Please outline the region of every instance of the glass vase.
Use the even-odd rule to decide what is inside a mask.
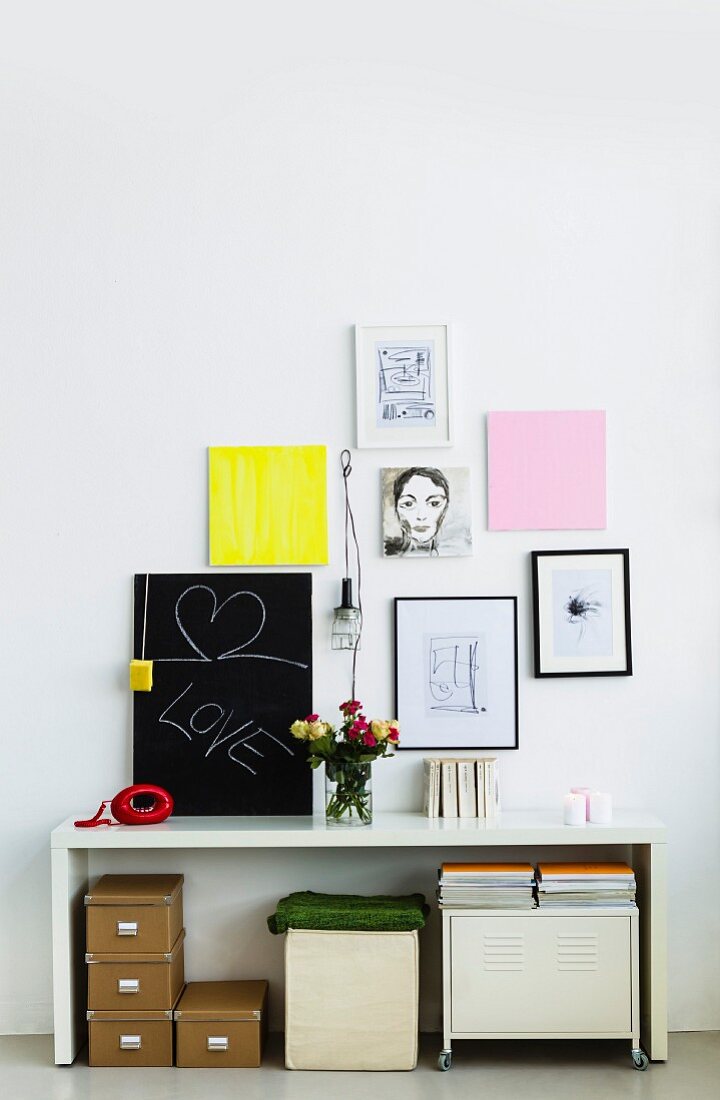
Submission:
[[[372,821],[372,766],[370,762],[362,763],[342,761],[338,762],[325,761],[325,812],[327,825],[346,827],[371,825]]]

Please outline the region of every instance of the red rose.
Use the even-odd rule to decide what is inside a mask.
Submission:
[[[314,722],[318,721],[319,717],[319,715],[314,713],[313,714],[309,714],[305,719],[306,722]]]
[[[370,747],[374,747],[377,743],[375,738],[372,733],[368,731],[364,734],[363,738],[363,742],[365,746]]]

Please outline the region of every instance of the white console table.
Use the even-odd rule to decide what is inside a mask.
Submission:
[[[564,827],[559,813],[539,812],[507,812],[494,819],[429,819],[417,813],[376,814],[372,826],[346,829],[327,827],[323,817],[247,818],[217,817],[173,818],[160,825],[75,828],[70,818],[51,833],[55,1062],[70,1065],[85,1041],[84,897],[89,887],[89,852],[107,850],[150,850],[338,848],[428,848],[436,851],[428,856],[436,865],[438,848],[473,848],[472,858],[482,859],[481,848],[528,848],[528,859],[551,855],[543,849],[597,847],[597,859],[604,859],[606,848],[625,846],[637,877],[640,918],[641,1039],[648,1056],[657,1062],[667,1059],[666,900],[666,830],[661,822],[645,812],[616,811],[612,826]]]

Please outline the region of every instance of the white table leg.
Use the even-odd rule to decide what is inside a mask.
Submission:
[[[451,1011],[452,1000],[451,995],[451,966],[452,962],[451,941],[451,931],[450,918],[446,912],[442,912],[442,952],[443,956],[442,979],[443,1027],[443,1051],[450,1051],[452,1026]]]
[[[88,850],[56,848],[51,851],[52,883],[53,999],[54,1003],[55,1064],[71,1064],[86,1039],[85,1009],[86,1005],[86,968],[84,964],[84,897],[88,887]]]
[[[638,882],[638,904],[640,913],[641,1009],[641,1041],[648,1055],[653,1061],[666,1061],[668,1056],[667,1017],[667,916],[666,905],[667,877],[665,844],[642,844],[633,846],[633,864]]]

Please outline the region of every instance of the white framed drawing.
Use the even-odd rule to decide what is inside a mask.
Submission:
[[[625,549],[599,549],[595,550],[552,550],[531,552],[534,622],[535,677],[632,675],[629,570],[629,551]]]
[[[445,324],[425,325],[355,325],[357,414],[357,448],[447,447],[452,445],[451,420],[449,326]]]
[[[403,732],[401,749],[515,749],[518,745],[517,597],[471,597],[396,597],[395,602],[395,668],[396,712]]]

